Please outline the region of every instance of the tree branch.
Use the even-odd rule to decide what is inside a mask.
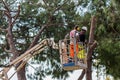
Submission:
[[[78,80],[82,80],[85,74],[85,70],[84,68],[79,78],[78,79]]]
[[[10,9],[9,9],[7,4],[6,4],[4,0],[2,0],[2,2],[4,5],[6,10],[9,12]]]
[[[42,32],[46,27],[50,26],[50,24],[49,24],[51,21],[52,16],[49,14],[49,18],[47,23],[45,24],[47,25],[43,25],[42,28],[41,28],[36,36],[29,47],[29,49],[35,45],[36,45],[39,39]],[[53,9],[53,13],[57,10],[61,8],[68,0],[66,0],[65,3],[54,10]],[[45,0],[43,0],[46,6],[47,6],[47,4]]]
[[[97,45],[97,41],[94,41],[92,45],[90,46],[90,50],[94,50]]]
[[[14,20],[11,25],[13,25],[18,17],[20,12],[20,6],[19,4],[18,9],[16,16],[15,15]]]
[[[50,26],[57,25],[59,24],[54,23],[56,24],[49,24],[49,21],[47,24],[42,26],[43,27],[39,30],[38,34],[34,37],[34,39],[28,49],[32,48],[33,46],[37,44],[40,38],[40,36],[42,32],[42,30],[43,32],[45,28]],[[62,24],[61,22],[59,25]]]
[[[39,39],[42,32],[46,27],[46,25],[43,25],[45,26],[41,26],[43,27],[41,28],[36,36],[29,47],[29,49],[33,47],[35,45],[36,45]]]
[[[60,8],[68,2],[68,0],[67,0],[60,6],[59,6],[53,10],[53,13],[56,13],[54,12],[60,9]]]
[[[0,28],[0,32],[1,31],[7,32],[7,29],[4,29]]]
[[[9,18],[11,18],[10,12],[6,11],[4,11],[5,15]]]
[[[18,12],[13,22],[12,21],[12,17],[10,11],[10,9],[8,7],[7,3],[6,3],[2,0],[2,1],[4,5],[6,10],[4,11],[6,12],[4,12],[7,17],[8,21],[8,28],[6,30],[7,32],[6,37],[9,47],[9,49],[5,49],[5,51],[6,51],[13,54],[13,57],[10,59],[13,60],[17,57],[18,57],[19,53],[15,46],[14,38],[12,30],[13,26],[13,25],[15,22],[15,21],[17,18],[20,12],[20,6],[18,6]]]

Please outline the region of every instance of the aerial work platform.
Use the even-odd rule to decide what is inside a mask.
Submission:
[[[74,58],[71,59],[70,52],[71,51],[70,48],[70,42],[69,44],[70,40],[65,39],[67,40],[65,40],[60,40],[59,43],[59,50],[60,56],[61,64],[64,70],[73,70],[82,69],[86,69],[87,67],[87,60],[86,62],[87,58],[86,60],[87,56],[86,51],[87,51],[86,47],[82,45],[80,44],[82,43],[74,44],[74,50],[73,48],[74,52]],[[76,51],[77,49],[76,50],[76,45],[78,45],[78,51]]]

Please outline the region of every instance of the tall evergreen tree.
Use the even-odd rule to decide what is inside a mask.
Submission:
[[[5,62],[5,64],[13,60],[22,54],[27,50],[31,48],[42,40],[46,38],[54,37],[56,42],[57,42],[61,39],[63,39],[66,34],[77,24],[81,27],[84,25],[84,26],[90,26],[90,21],[91,15],[95,15],[97,20],[96,25],[95,34],[95,38],[99,44],[92,56],[93,59],[100,59],[99,65],[104,65],[106,68],[106,72],[107,74],[111,74],[115,79],[119,78],[119,61],[120,57],[119,53],[120,43],[120,31],[119,16],[120,12],[119,5],[120,2],[116,0],[81,0],[49,0],[27,0],[23,1],[9,0],[1,0],[0,3],[1,8],[0,9],[0,33],[1,37],[0,38],[0,54],[1,60],[0,58],[1,63]],[[38,79],[37,75],[40,75],[40,79],[44,78],[44,76],[49,75],[53,75],[52,78],[64,79],[68,76],[67,71],[61,70],[59,62],[59,55],[58,50],[54,50],[50,48],[50,49],[47,50],[47,53],[44,51],[40,54],[34,57],[34,61],[37,61],[40,65],[44,62],[48,63],[51,67],[45,67],[44,70],[42,65],[40,69],[41,70],[36,71],[36,75],[32,77],[28,76],[29,78],[33,79],[33,78],[37,80]],[[25,75],[25,67],[27,67],[28,66],[24,66],[17,74],[18,74],[18,80],[26,80]],[[87,7],[87,12],[86,12],[80,11],[85,8]],[[6,62],[4,61],[6,58]],[[87,28],[90,29],[89,27]]]

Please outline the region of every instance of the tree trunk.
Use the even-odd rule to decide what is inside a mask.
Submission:
[[[94,43],[94,32],[96,20],[95,21],[95,16],[93,16],[91,20],[91,25],[90,29],[89,40],[88,51],[87,55],[88,53],[87,58],[87,66],[88,68],[86,70],[86,80],[92,80],[92,54],[95,47],[97,43],[96,44],[96,40]]]
[[[6,39],[8,44],[6,45],[9,45],[8,48],[9,46],[8,50],[6,49],[5,48],[6,52],[7,52],[13,55],[10,60],[11,62],[18,57],[19,57],[20,53],[19,52],[16,48],[14,38],[13,31],[12,33],[13,26],[15,22],[19,15],[20,11],[20,6],[18,6],[18,11],[17,11],[15,16],[14,17],[12,16],[10,11],[11,11],[7,3],[3,0],[0,2],[2,2],[5,8],[6,9],[5,14],[8,19],[8,26],[6,30],[7,34],[6,32]],[[18,80],[26,80],[25,73],[25,66],[21,68],[17,73]]]
[[[17,73],[18,80],[26,80],[26,75],[25,74],[26,70],[25,72],[25,66],[23,66]]]

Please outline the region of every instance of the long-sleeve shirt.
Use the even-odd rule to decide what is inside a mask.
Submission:
[[[70,33],[70,44],[74,44],[74,41],[76,41],[78,34],[79,33],[75,30],[72,30]]]

